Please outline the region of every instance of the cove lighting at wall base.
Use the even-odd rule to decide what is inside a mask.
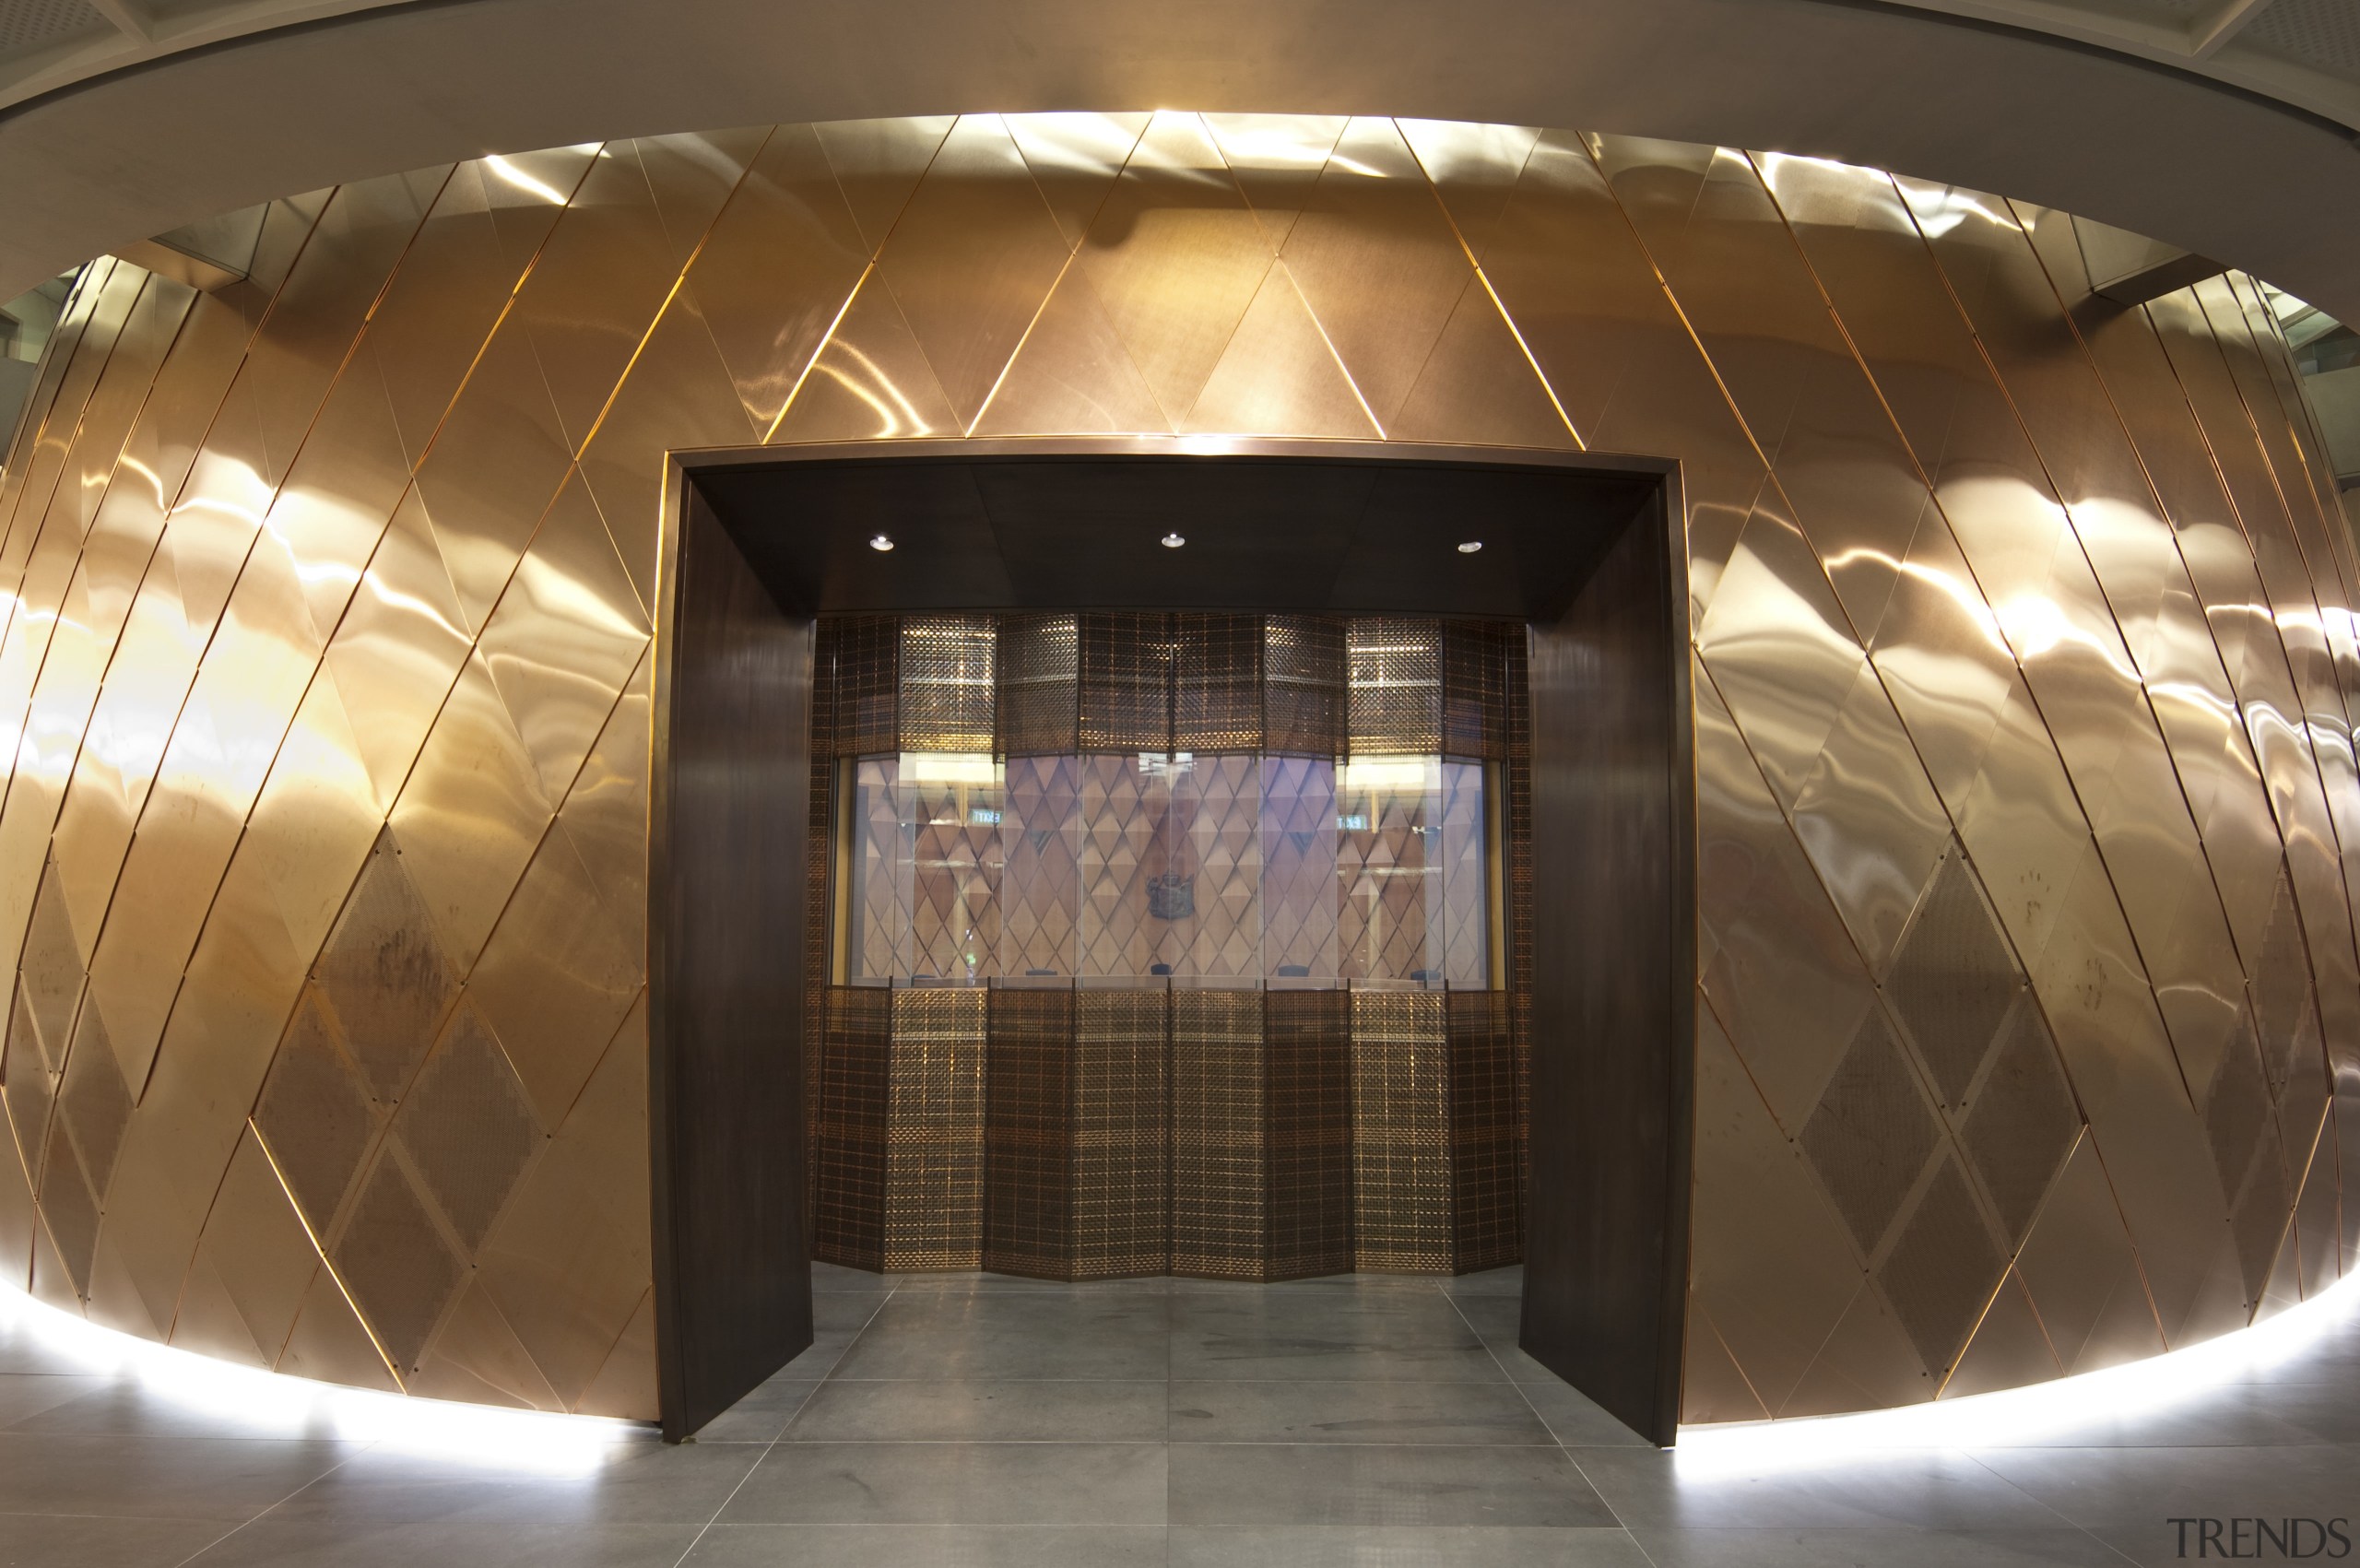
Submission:
[[[2177,1409],[2201,1419],[2201,1397],[2238,1384],[2280,1382],[2297,1362],[2360,1315],[2360,1275],[2353,1275],[2261,1323],[2165,1354],[2077,1375],[1989,1393],[1867,1412],[1760,1422],[1682,1426],[1674,1453],[1680,1473],[1699,1478],[1789,1471],[1895,1450],[2053,1445],[2081,1437],[2102,1438],[2108,1429]]]
[[[249,1437],[357,1443],[499,1471],[557,1478],[591,1476],[627,1447],[658,1441],[654,1428],[623,1421],[466,1404],[337,1385],[233,1363],[159,1344],[93,1324],[15,1289],[0,1289],[0,1333],[18,1338],[65,1364],[55,1370],[130,1379],[147,1395]]]

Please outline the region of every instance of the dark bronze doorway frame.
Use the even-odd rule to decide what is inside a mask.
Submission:
[[[686,1438],[812,1342],[808,1244],[804,1230],[800,974],[777,956],[803,951],[813,618],[824,609],[939,607],[830,602],[857,589],[861,530],[891,521],[842,500],[828,525],[853,543],[806,544],[793,568],[747,549],[703,489],[724,477],[825,463],[866,470],[1034,460],[1082,463],[1259,461],[1261,466],[1646,481],[1646,499],[1596,549],[1560,602],[1527,615],[1534,738],[1533,1051],[1522,1348],[1650,1441],[1670,1444],[1678,1422],[1687,1277],[1694,1027],[1695,833],[1685,519],[1676,463],[1615,454],[1347,442],[1059,438],[993,442],[934,441],[675,453],[667,463],[655,621],[649,848],[649,1122],[660,1412],[667,1438]],[[974,590],[961,608],[1042,607],[1036,597],[1011,603],[1004,577]]]

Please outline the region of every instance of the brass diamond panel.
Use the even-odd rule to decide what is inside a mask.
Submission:
[[[1870,1010],[1802,1131],[1800,1141],[1864,1255],[1873,1253],[1939,1138],[1939,1131],[1882,1009]]]

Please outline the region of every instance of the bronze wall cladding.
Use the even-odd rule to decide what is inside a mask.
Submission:
[[[2065,220],[2024,203],[1802,159],[1579,133],[1375,119],[1242,120],[1169,112],[775,126],[516,153],[273,203],[250,279],[208,295],[103,259],[79,280],[0,480],[0,721],[11,778],[0,816],[0,923],[18,981],[1,1067],[15,1159],[0,1161],[0,1256],[42,1297],[136,1334],[331,1379],[618,1414],[654,1413],[643,1032],[648,629],[666,449],[924,435],[1234,434],[1580,447],[1678,457],[1687,502],[1699,801],[1698,1146],[1685,1411],[1691,1420],[1807,1414],[2024,1383],[2203,1339],[2319,1289],[2352,1257],[2360,1205],[2340,1202],[2341,1139],[2360,1135],[2360,1023],[2350,875],[2360,868],[2353,546],[2264,292],[2233,275],[2127,310],[2093,298]],[[377,954],[430,952],[474,1003],[548,1138],[474,1251],[414,1194],[465,1276],[411,1372],[389,1367],[337,1236],[304,1225],[348,1160],[348,1209],[372,1189],[405,1062],[424,1063],[447,1013],[371,988]],[[1964,1285],[1868,1254],[1801,1138],[1870,1012],[1885,1023],[1993,1261]],[[2012,1140],[2011,1095],[2058,1104],[2006,1020],[1977,1080],[1918,1034],[1894,961],[1947,855],[1973,886],[2076,1120],[2072,1148],[2044,1181],[2054,1134]],[[103,1194],[57,1099],[77,1040],[112,1053],[132,1105]],[[1264,745],[1334,756],[1341,658],[1271,632],[1264,657],[1303,694]],[[301,1182],[265,1152],[282,1116],[325,1032],[347,1119]],[[1956,1355],[1945,1350],[1929,1292],[1988,1303]],[[362,914],[385,924],[351,971],[329,963],[330,931]],[[837,731],[893,750],[884,685]],[[413,895],[377,905],[367,868],[397,862]]]

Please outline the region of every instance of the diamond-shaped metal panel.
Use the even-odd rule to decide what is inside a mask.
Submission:
[[[2014,966],[1960,855],[1954,850],[1939,870],[1895,958],[1886,982],[1886,992],[1923,1055],[1944,1102],[1956,1106],[1984,1059],[2020,981]]]
[[[401,865],[398,848],[389,829],[379,839],[323,952],[317,970],[320,986],[378,1100],[395,1101],[434,1038],[434,1028],[457,989],[456,979],[440,944],[425,903]]]
[[[396,1125],[397,1134],[416,1162],[420,1177],[463,1244],[471,1252],[480,1246],[543,1138],[523,1088],[490,1027],[477,1008],[463,1003],[454,1015],[437,1054],[430,1060]]]
[[[291,1018],[253,1117],[275,1167],[296,1199],[315,1235],[327,1233],[376,1129],[370,1097],[339,1050],[334,1024],[314,988],[308,988]]]
[[[1964,1143],[2012,1243],[2021,1243],[2044,1196],[2079,1136],[2081,1120],[2046,1030],[2028,996],[2020,1000],[2002,1032],[2000,1048],[1988,1076],[1975,1092],[1964,1129]]]
[[[465,1273],[395,1160],[380,1159],[334,1252],[337,1271],[387,1356],[403,1373],[414,1368]]]
[[[1991,1243],[1956,1165],[1946,1157],[1876,1278],[1927,1370],[1939,1378],[1952,1367],[2000,1280],[2006,1261]]]
[[[1870,1008],[1800,1135],[1801,1145],[1864,1254],[1872,1254],[1941,1136],[1882,1009]]]

